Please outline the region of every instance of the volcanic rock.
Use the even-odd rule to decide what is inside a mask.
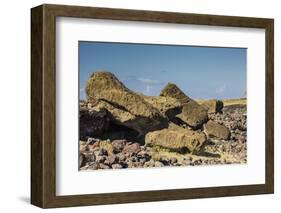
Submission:
[[[96,157],[94,153],[90,151],[85,151],[87,152],[83,152],[83,155],[82,153],[85,162],[95,162],[96,161]]]
[[[158,161],[155,162],[155,167],[163,167],[164,165],[162,162]]]
[[[115,157],[117,156],[113,154],[113,155],[108,156],[104,162],[105,164],[110,165],[111,165],[117,162],[118,161],[118,157]]]
[[[111,118],[111,117],[107,110],[103,109],[99,111],[90,111],[86,109],[80,109],[79,117],[80,123],[79,130],[80,128],[80,138],[91,137],[98,137],[100,136],[108,129]]]
[[[173,151],[177,151],[181,152],[184,151],[188,151],[192,153],[194,153],[198,152],[203,144],[206,140],[206,137],[204,133],[199,133],[195,131],[182,128],[175,125],[174,126],[167,129],[160,130],[152,132],[149,132],[145,137],[145,141],[146,145],[158,146],[162,147],[167,148]]]
[[[101,149],[99,150],[106,150],[102,152],[106,153],[104,154],[105,156],[107,152],[108,156],[109,155],[113,154],[114,148],[110,141],[106,141],[108,140],[104,141],[100,141],[99,146]]]
[[[217,123],[211,120],[210,120],[204,125],[204,129],[208,136],[212,138],[222,139],[225,140],[229,139],[230,133],[229,129],[223,125]]]
[[[194,129],[196,129],[201,128],[204,123],[208,120],[208,114],[207,110],[196,102],[192,100],[191,99],[188,103],[184,104],[182,108],[182,112],[175,117],[179,118],[186,123],[186,124]]]
[[[161,92],[160,95],[161,96],[174,98],[178,100],[181,104],[184,104],[190,101],[191,99],[176,85],[172,83],[168,83]]]
[[[122,165],[118,164],[113,164],[112,167],[112,169],[122,169]]]
[[[123,152],[128,155],[131,156],[137,155],[141,150],[141,148],[139,144],[138,143],[134,143],[132,144],[128,144],[124,147]]]
[[[213,99],[215,100],[210,100],[202,101],[200,104],[208,110],[208,113],[221,113],[224,106],[223,102],[221,100],[217,100]]]
[[[142,135],[149,131],[160,129],[167,127],[168,123],[167,119],[160,113],[158,109],[157,109],[147,102],[146,102],[142,96],[130,90],[123,85],[112,73],[108,72],[94,72],[87,83],[86,90],[88,101],[93,103],[95,105],[94,109],[98,111],[103,109],[107,109],[112,115],[116,123],[138,131]]]
[[[160,96],[145,96],[143,95],[144,100],[150,104],[155,108],[159,110],[161,114],[169,119],[171,119],[181,112],[182,103],[175,98]]]
[[[84,154],[80,153],[79,156],[79,168],[80,168],[85,165],[85,161],[86,159]]]
[[[113,147],[113,151],[114,153],[118,153],[122,151],[125,146],[127,141],[125,140],[115,140],[111,142],[111,143]]]
[[[99,165],[100,169],[110,169],[110,166],[106,165],[107,164],[100,163]]]
[[[208,119],[208,114],[206,109],[196,102],[190,98],[181,90],[174,84],[170,83],[168,83],[165,88],[161,91],[160,96],[168,97],[177,99],[182,105],[182,108],[181,113],[179,113],[176,117],[180,119],[185,123],[194,129],[197,129],[201,127],[203,123],[205,123]]]

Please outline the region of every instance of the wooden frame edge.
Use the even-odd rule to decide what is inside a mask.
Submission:
[[[266,48],[265,53],[266,51],[266,56],[265,60],[266,64],[266,68],[265,72],[266,78],[266,98],[265,102],[266,116],[265,115],[266,133],[265,137],[266,145],[266,169],[265,167],[266,175],[266,184],[270,193],[274,193],[274,19],[270,19],[265,29]]]
[[[43,154],[42,143],[43,145],[42,136],[42,113],[43,109],[42,104],[42,77],[43,69],[42,71],[43,55],[42,56],[43,48],[43,9],[42,5],[32,9],[31,12],[31,203],[39,207],[43,207],[44,198],[43,193],[44,192],[43,185],[43,177],[42,158]]]
[[[127,203],[152,202],[167,201],[175,200],[194,199],[237,196],[243,196],[263,194],[270,194],[272,193],[266,184],[262,184],[258,185],[249,185],[243,186],[243,191],[240,186],[232,186],[212,187],[204,188],[186,189],[164,190],[155,191],[125,192],[118,193],[98,194],[80,195],[58,196],[54,197],[54,199],[47,203],[44,208],[50,208],[73,207],[79,206],[100,205],[120,204]]]
[[[31,112],[32,110],[31,124],[31,203],[42,208],[109,204],[171,200],[243,195],[266,194],[274,192],[274,117],[273,109],[274,101],[274,75],[273,71],[274,67],[274,19],[225,16],[165,12],[104,8],[83,7],[60,5],[52,5],[46,4],[31,9]],[[266,32],[266,136],[266,183],[258,185],[234,186],[229,186],[189,189],[151,191],[82,195],[56,196],[55,133],[55,118],[56,110],[55,91],[56,87],[55,80],[55,21],[58,16],[120,20],[156,22],[221,26],[264,28]]]

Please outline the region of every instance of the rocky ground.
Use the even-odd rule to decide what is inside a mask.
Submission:
[[[247,163],[247,130],[246,104],[230,104],[229,99],[226,107],[223,101],[218,100],[196,101],[189,97],[173,83],[168,83],[159,96],[147,96],[131,91],[110,72],[94,72],[88,81],[86,87],[87,101],[80,101],[80,112],[79,116],[80,122],[80,153],[79,166],[80,170],[114,169],[175,166],[189,166],[242,163]]]
[[[223,164],[246,163],[247,161],[247,134],[246,105],[236,105],[234,106],[229,106],[224,108],[222,113],[209,114],[210,119],[224,125],[230,129],[231,135],[229,140],[208,139],[201,152],[196,155],[188,153],[180,153],[171,151],[161,147],[153,147],[139,144],[138,142],[123,140],[102,140],[89,137],[87,141],[80,141],[80,170],[114,169],[129,168],[163,167],[166,166],[186,166],[209,165]]]

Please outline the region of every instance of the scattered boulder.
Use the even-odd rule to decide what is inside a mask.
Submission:
[[[144,163],[150,160],[151,158],[151,156],[147,153],[140,154],[140,151],[137,156],[137,157],[139,161]]]
[[[162,162],[158,161],[155,162],[155,167],[164,167],[164,164]]]
[[[79,121],[80,139],[82,139],[88,137],[100,137],[104,132],[108,130],[111,117],[107,110],[103,109],[99,111],[94,111],[96,110],[90,111],[84,108],[80,109],[79,117]]]
[[[103,92],[105,91],[103,90],[110,90],[125,91],[129,91],[124,84],[117,79],[112,73],[105,71],[97,71],[92,74],[88,80],[86,86],[86,92],[88,99],[96,99],[96,96]]]
[[[100,170],[101,169],[110,169],[111,167],[105,164],[101,163],[99,165]]]
[[[128,112],[115,108],[108,104],[102,101],[100,101],[98,105],[93,108],[93,109],[98,111],[105,108],[110,111],[114,118],[114,121],[110,125],[110,131],[105,132],[103,135],[103,139],[112,139],[110,140],[124,139],[138,142],[142,144],[144,143],[144,137],[145,133],[151,131],[164,128],[168,126],[168,120],[162,116],[157,118],[156,120],[151,120],[147,118],[143,117],[138,117]]]
[[[133,156],[138,154],[141,150],[141,148],[139,144],[137,143],[133,143],[131,144],[126,144],[126,145],[123,150],[124,153],[130,155],[128,156]]]
[[[208,113],[222,113],[222,110],[224,106],[223,101],[214,99],[212,100],[201,101],[200,104],[208,110]]]
[[[101,147],[99,150],[98,155],[99,156],[108,156],[108,154],[107,150]]]
[[[126,155],[125,157],[124,153],[118,153],[117,156],[120,162],[127,160],[126,159]]]
[[[154,115],[152,114],[157,114],[157,110],[150,105],[145,102],[141,96],[137,94],[130,90],[111,73],[101,71],[103,72],[97,72],[93,73],[87,83],[86,88],[86,93],[89,100],[103,100],[107,102],[112,104],[116,108],[118,108],[129,112],[137,116],[139,115],[148,117]]]
[[[85,149],[89,150],[90,151],[94,151],[98,149],[99,148],[100,140],[95,138],[88,138],[87,143],[86,141]]]
[[[178,160],[177,159],[176,157],[172,157],[170,160],[171,164],[176,164]]]
[[[119,122],[120,123],[125,123],[131,120],[137,119],[136,118],[136,116],[127,111],[120,108],[116,107],[112,104],[104,100],[99,100],[92,108],[92,110],[101,111],[105,109],[109,111],[115,120]]]
[[[111,143],[113,147],[113,152],[116,153],[122,152],[122,150],[123,150],[125,146],[127,141],[126,140],[122,140],[123,139],[119,140],[115,140],[111,142]]]
[[[112,169],[122,169],[123,168],[122,165],[118,164],[113,164],[112,167]]]
[[[165,88],[161,91],[160,96],[168,97],[176,99],[182,104],[182,108],[180,113],[179,114],[175,116],[178,118],[188,125],[194,129],[198,129],[198,128],[202,127],[203,123],[205,123],[208,119],[208,114],[206,109],[196,102],[190,98],[181,90],[174,84],[170,83],[168,83]]]
[[[108,72],[94,72],[88,81],[86,87],[86,92],[88,101],[94,103],[96,110],[106,109],[112,114],[114,119],[118,124],[126,126],[135,130],[144,135],[146,132],[163,128],[166,126],[168,121],[163,117],[159,111],[150,104],[144,100],[142,96],[130,90],[123,85],[112,73]]]
[[[97,157],[96,155],[96,162],[101,163],[105,163],[103,162],[107,159],[105,158],[107,157],[103,156],[98,155]]]
[[[192,130],[185,129],[180,127],[176,127],[179,129],[173,128],[160,130],[152,132],[149,132],[145,137],[145,141],[146,145],[154,146],[158,146],[170,149],[171,151],[175,151],[182,152],[187,151],[191,153],[196,153],[201,150],[200,149],[203,144],[206,140],[206,137],[204,133],[199,133]]]
[[[110,165],[111,165],[117,162],[118,161],[118,157],[115,156],[117,155],[111,155],[109,156],[108,156],[104,162],[105,164]]]
[[[85,142],[81,141],[80,141],[79,145],[80,143],[79,148],[80,152],[88,151],[88,149]]]
[[[228,128],[223,125],[217,123],[211,120],[210,120],[204,125],[204,129],[207,134],[210,138],[215,138],[219,139],[228,140],[230,136],[230,132]]]
[[[88,162],[94,162],[96,161],[96,157],[94,153],[90,151],[84,151],[82,155],[83,155],[82,160],[83,158],[82,164],[84,164]],[[80,161],[81,163],[81,153],[80,155]]]
[[[99,146],[101,149],[99,150],[103,150],[104,154],[105,153],[104,155],[106,155],[107,152],[108,156],[109,155],[113,154],[114,147],[113,146],[108,139],[108,142],[107,140],[105,141],[100,141]]]
[[[81,153],[80,152],[79,159],[79,168],[83,167],[84,166],[86,162],[85,163],[86,160],[85,155]]]
[[[152,159],[150,159],[150,160],[144,163],[144,167],[155,167],[155,161]]]
[[[176,99],[182,104],[188,103],[191,99],[176,85],[172,83],[168,83],[161,92],[160,95],[161,96],[174,98]]]
[[[144,100],[153,106],[154,108],[158,109],[163,116],[170,120],[175,117],[175,116],[181,112],[181,109],[182,105],[177,99],[169,97],[159,96],[145,96],[143,95]]]
[[[194,129],[198,129],[202,127],[203,124],[207,121],[208,121],[208,114],[207,110],[196,102],[192,100],[187,103],[183,105],[182,112],[176,116],[178,118],[185,122],[186,124]]]
[[[87,146],[90,145],[98,144],[100,140],[101,139],[93,138],[89,137],[87,140],[86,144]]]

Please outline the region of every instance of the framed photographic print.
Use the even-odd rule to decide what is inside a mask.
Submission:
[[[31,194],[31,203],[42,208],[170,200],[273,193],[274,189],[274,38],[274,19],[193,14],[55,5],[42,5],[31,9],[31,75],[32,89]]]

